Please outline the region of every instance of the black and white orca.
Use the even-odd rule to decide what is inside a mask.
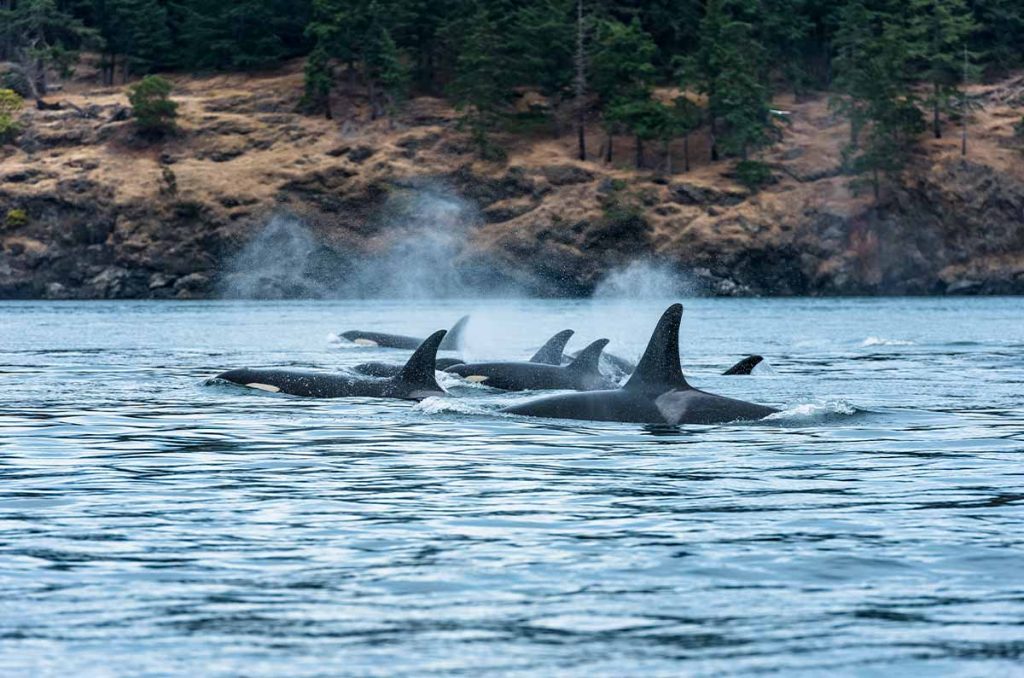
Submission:
[[[677,425],[682,424],[711,424],[760,419],[778,411],[773,408],[708,393],[691,387],[682,373],[679,356],[679,330],[683,309],[681,304],[674,304],[665,311],[651,337],[646,350],[628,382],[622,388],[551,396],[504,408],[502,413],[551,418]]]
[[[462,364],[451,367],[444,371],[461,376],[468,381],[480,383],[490,387],[507,390],[592,390],[612,387],[613,383],[599,371],[600,355],[608,340],[602,339],[594,342],[580,352],[575,360],[568,365],[562,366],[536,362],[495,362]]]
[[[421,400],[428,397],[446,395],[445,391],[436,383],[435,372],[436,353],[447,332],[440,330],[424,340],[396,376],[382,379],[346,374],[332,373],[309,370],[275,369],[254,369],[246,368],[230,370],[217,376],[221,380],[252,388],[270,392],[317,398],[367,397]]]
[[[425,339],[410,336],[359,330],[341,332],[340,336],[359,345],[375,347],[407,349],[416,349]],[[439,349],[444,350],[459,350],[463,333],[470,316],[462,316],[449,330]]]
[[[368,376],[379,377],[393,377],[398,375],[405,366],[401,363],[395,363],[380,361],[373,361],[369,362],[361,363],[351,367],[352,370]],[[454,365],[460,364],[465,361],[455,358],[444,358],[438,357],[435,362],[435,370],[442,371]]]

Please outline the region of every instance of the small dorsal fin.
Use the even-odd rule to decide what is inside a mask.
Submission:
[[[578,373],[591,374],[595,373],[599,374],[599,363],[601,354],[605,346],[609,343],[609,339],[600,339],[593,342],[578,353],[575,359],[565,368]]]
[[[572,329],[566,329],[561,331],[554,335],[530,358],[529,362],[553,365],[557,366],[561,365],[562,356],[566,344],[574,333]]]
[[[462,338],[465,328],[471,316],[467,315],[460,318],[448,331],[439,348],[442,350],[458,350],[461,348]]]
[[[723,373],[723,375],[749,375],[755,367],[763,361],[763,357],[759,355],[751,355],[738,362]]]
[[[446,330],[439,330],[423,341],[404,366],[399,374],[394,379],[399,383],[420,388],[429,388],[435,390],[441,390],[435,379],[435,367],[436,355],[438,348],[446,334]]]
[[[661,389],[668,390],[689,388],[681,369],[679,357],[679,331],[683,309],[682,305],[677,303],[672,305],[665,311],[651,336],[647,347],[634,372],[623,388],[628,390],[641,391],[652,389]]]

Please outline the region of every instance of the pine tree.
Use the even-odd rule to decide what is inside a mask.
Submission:
[[[940,112],[947,107],[947,102],[957,94],[957,88],[964,76],[962,62],[964,49],[970,36],[978,28],[963,0],[912,0],[910,10],[913,14],[911,26],[911,35],[915,50],[915,56],[923,65],[923,75],[933,88],[929,100],[932,110],[932,122],[934,138],[941,138]]]
[[[82,22],[59,6],[55,0],[19,0],[9,12],[13,55],[23,71],[31,96],[38,100],[47,93],[48,87],[47,71],[51,68],[67,72],[77,59],[77,48],[97,38],[96,31],[85,26]]]
[[[900,3],[894,2],[891,7],[884,3],[879,7],[869,6],[868,0],[848,0],[841,13],[839,29],[836,36],[836,83],[843,95],[835,102],[836,108],[847,115],[851,124],[850,142],[844,151],[848,167],[856,173],[869,172],[876,201],[880,196],[882,176],[895,182],[905,166],[918,136],[925,128],[913,87],[911,61],[915,52],[908,12]]]
[[[747,1],[709,0],[701,26],[701,38],[697,51],[685,69],[698,88],[708,99],[707,112],[712,139],[711,161],[718,160],[720,151],[740,156],[745,160],[749,151],[766,143],[770,126],[768,104],[769,92],[765,82],[764,48],[755,38],[752,21],[756,7]]]
[[[638,19],[634,18],[629,24],[611,20],[604,20],[599,23],[595,40],[595,46],[591,61],[593,89],[600,99],[606,135],[605,161],[611,163],[613,138],[617,128],[626,121],[640,119],[650,96],[652,83],[655,72],[652,62],[656,49],[654,42],[643,29]],[[637,141],[642,155],[642,140],[638,137]]]
[[[975,40],[973,50],[977,53],[984,56],[993,72],[1004,73],[1020,66],[1024,61],[1024,17],[1024,4],[1019,0],[972,0],[973,15],[979,26],[974,35]]]
[[[689,135],[700,126],[703,115],[701,108],[684,94],[675,99],[673,103],[672,120],[673,136],[682,136],[684,147],[684,172],[690,172]]]
[[[504,154],[490,142],[489,135],[498,125],[501,117],[501,110],[511,96],[514,71],[506,55],[501,49],[501,35],[498,30],[497,22],[482,2],[478,2],[466,20],[463,41],[457,59],[454,77],[449,86],[449,91],[458,109],[463,112],[463,122],[469,129],[473,140],[482,158],[498,159]]]
[[[369,9],[369,28],[367,33],[364,60],[369,99],[373,118],[379,117],[386,112],[393,112],[397,102],[405,96],[409,77],[396,44],[384,24],[379,5],[374,1]]]

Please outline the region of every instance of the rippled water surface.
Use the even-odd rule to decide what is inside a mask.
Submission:
[[[472,310],[468,352],[473,357],[524,357],[557,329],[576,328],[572,349],[605,335],[613,351],[635,357],[666,303],[565,302],[0,303],[0,674],[379,675],[712,675],[780,671],[791,673],[1004,675],[1021,671],[1024,646],[1024,304],[1020,299],[826,300],[702,300],[687,302],[683,325],[684,369],[695,386],[784,408],[782,416],[756,424],[662,428],[504,417],[492,410],[523,397],[445,382],[457,397],[414,403],[378,400],[311,401],[204,382],[226,367],[302,365],[328,369],[406,354],[346,346],[331,336],[351,327],[426,335]],[[768,359],[751,377],[716,376],[743,355],[757,352]]]

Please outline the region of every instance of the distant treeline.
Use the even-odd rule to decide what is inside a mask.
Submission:
[[[936,137],[965,104],[958,92],[963,80],[994,76],[1020,66],[1024,60],[1024,0],[210,0],[0,0],[0,59],[18,63],[33,95],[45,90],[47,71],[71,67],[79,50],[99,52],[104,81],[112,83],[155,70],[194,71],[260,69],[307,54],[305,108],[330,115],[332,92],[357,88],[366,95],[373,116],[388,116],[412,93],[444,94],[465,112],[466,123],[484,154],[492,152],[487,135],[507,122],[510,102],[528,88],[546,94],[554,110],[579,120],[580,154],[585,155],[583,120],[599,119],[607,134],[634,135],[640,157],[644,141],[670,142],[700,127],[710,128],[713,158],[722,154],[744,160],[771,140],[775,125],[769,103],[772,92],[828,90],[836,95],[836,107],[851,119],[850,166],[877,175],[900,169],[907,147],[929,126]],[[692,93],[670,101],[652,94],[661,85]]]

